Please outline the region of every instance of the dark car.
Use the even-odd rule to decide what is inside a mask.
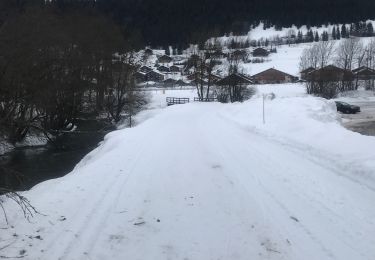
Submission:
[[[337,109],[337,111],[341,112],[345,114],[354,114],[358,112],[360,112],[360,107],[355,105],[348,104],[348,103],[340,101],[335,101]]]

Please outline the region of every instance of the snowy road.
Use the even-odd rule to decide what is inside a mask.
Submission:
[[[69,176],[41,184],[27,194],[35,206],[45,215],[36,216],[31,223],[24,222],[19,213],[14,213],[10,218],[15,228],[0,230],[1,246],[5,241],[13,244],[0,252],[4,256],[17,256],[22,252],[26,259],[127,259],[135,260],[163,259],[216,259],[311,259],[366,260],[375,259],[375,190],[352,179],[342,172],[342,168],[304,147],[291,143],[287,144],[273,140],[253,129],[242,126],[228,116],[225,105],[215,104],[192,104],[172,107],[135,128],[110,134],[103,145],[85,158]]]
[[[356,105],[361,107],[361,112],[356,114],[343,114],[342,117],[345,121],[345,126],[354,131],[362,134],[375,136],[375,100],[357,101],[351,100],[350,104]]]

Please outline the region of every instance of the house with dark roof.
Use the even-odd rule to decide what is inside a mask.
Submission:
[[[354,79],[354,75],[352,71],[343,69],[333,65],[329,65],[322,68],[314,70],[306,75],[306,80],[309,81],[317,81],[328,82],[349,81],[353,81]]]
[[[269,54],[268,50],[267,50],[263,48],[257,48],[253,50],[252,55],[255,57],[267,57]]]
[[[144,51],[145,54],[148,55],[152,55],[153,53],[152,49],[148,48],[147,47]]]
[[[134,73],[134,77],[136,82],[139,83],[147,81],[146,73],[145,73],[138,71]]]
[[[235,60],[246,60],[248,58],[248,54],[246,50],[236,50],[230,54],[230,59]]]
[[[370,68],[365,66],[361,66],[361,67],[352,70],[352,71],[355,77],[360,80],[368,80],[375,79],[375,70],[374,70]]]
[[[171,70],[167,67],[163,65],[162,65],[158,67],[157,70],[164,73],[169,73],[170,71]]]
[[[154,71],[151,71],[146,74],[146,79],[147,81],[151,81],[160,82],[164,80],[164,75],[158,72]]]
[[[226,54],[221,50],[216,50],[213,52],[207,52],[205,53],[207,58],[216,59],[221,59],[226,57]]]
[[[166,55],[163,55],[158,58],[158,63],[164,64],[172,62],[173,60],[170,56]]]
[[[217,81],[215,84],[219,86],[224,86],[241,85],[249,85],[254,84],[254,81],[249,77],[243,74],[235,73],[233,73],[222,79]]]
[[[301,78],[302,80],[306,80],[307,75],[313,71],[315,71],[315,68],[311,67],[310,67],[306,69],[305,69],[300,72]]]
[[[298,81],[298,77],[289,74],[273,68],[271,68],[256,74],[251,77],[255,83],[260,84],[270,84],[289,83]]]
[[[163,81],[163,83],[164,87],[168,87],[172,88],[176,86],[176,80],[172,79],[173,78],[169,78]]]
[[[143,73],[147,73],[153,70],[151,67],[147,66],[141,66],[138,71]]]
[[[189,85],[189,84],[185,82],[181,79],[178,80],[174,83],[178,86],[185,86]]]
[[[170,70],[170,72],[175,72],[176,73],[181,71],[181,68],[175,65],[173,65],[169,68]]]

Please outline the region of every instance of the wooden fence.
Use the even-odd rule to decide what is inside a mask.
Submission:
[[[181,98],[171,97],[167,97],[166,100],[168,106],[178,104],[183,104],[191,102],[189,98]]]

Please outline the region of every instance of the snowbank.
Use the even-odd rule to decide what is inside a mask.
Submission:
[[[276,100],[265,100],[265,124],[263,124],[262,109],[262,98],[259,97],[243,104],[237,104],[221,112],[226,119],[237,123],[250,131],[254,131],[259,134],[264,135],[294,149],[299,150],[316,157],[320,160],[334,164],[342,170],[341,174],[345,175],[370,187],[375,189],[375,155],[374,151],[375,143],[375,137],[362,135],[348,130],[341,125],[341,119],[338,115],[334,101],[329,101],[325,99],[313,97],[301,94],[301,97],[292,97],[287,95],[281,96],[276,95]]]

